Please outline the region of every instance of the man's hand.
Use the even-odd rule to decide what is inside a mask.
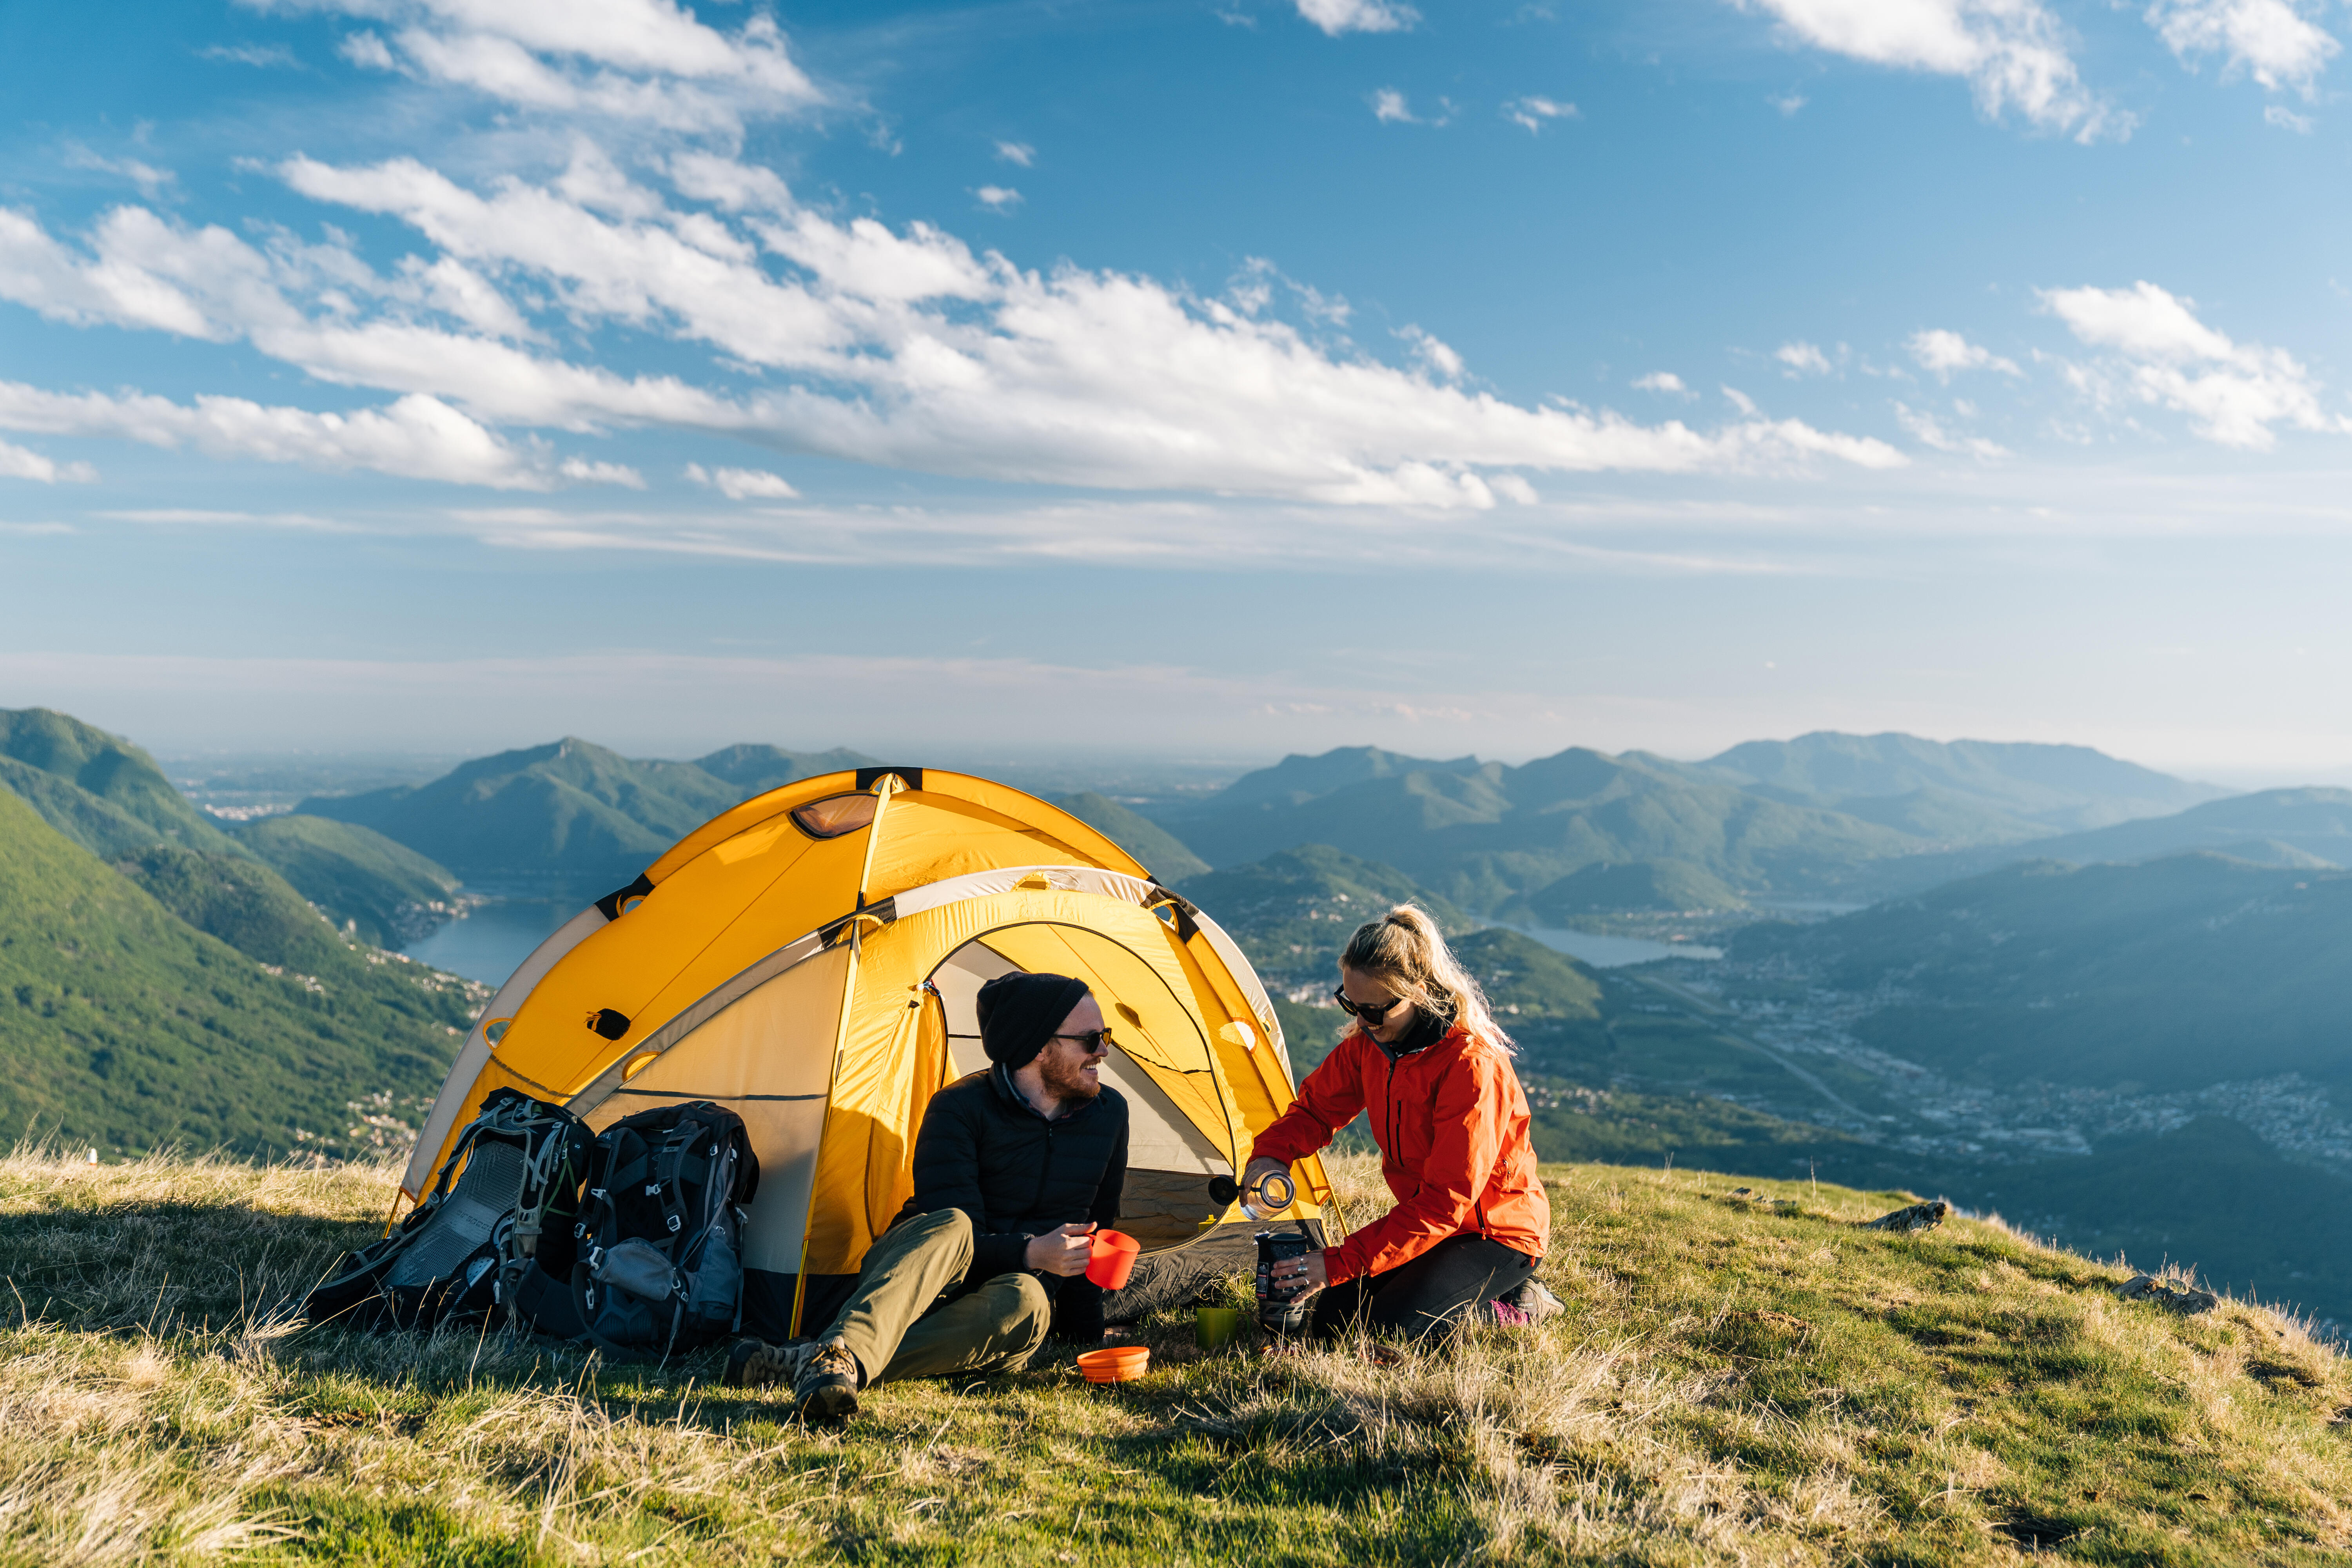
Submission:
[[[1271,1282],[1278,1291],[1288,1290],[1288,1299],[1296,1300],[1328,1286],[1328,1271],[1324,1250],[1314,1250],[1295,1258],[1282,1260],[1275,1264],[1270,1271]]]
[[[1032,1270],[1064,1277],[1080,1275],[1087,1266],[1091,1253],[1091,1234],[1095,1227],[1091,1223],[1064,1225],[1055,1230],[1030,1239],[1024,1251],[1024,1266]]]

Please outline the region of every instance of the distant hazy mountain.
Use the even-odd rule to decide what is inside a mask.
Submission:
[[[369,828],[320,816],[295,814],[257,819],[236,826],[237,840],[340,925],[348,921],[360,940],[382,947],[398,947],[442,923],[430,906],[446,902],[459,886],[459,879],[447,868]]]
[[[1516,768],[1498,763],[1402,765],[1405,761],[1381,754],[1377,772],[1306,799],[1253,774],[1197,807],[1162,818],[1213,865],[1231,865],[1305,843],[1330,844],[1351,854],[1396,866],[1423,886],[1470,910],[1491,910],[1515,894],[1536,892],[1581,867],[1599,862],[1671,860],[1686,863],[1738,888],[1810,888],[1823,873],[1920,847],[1911,836],[1834,811],[1783,803],[1728,784],[1703,782],[1652,763],[1578,748]],[[1301,762],[1291,759],[1265,774],[1287,772],[1294,783],[1318,775]],[[1343,757],[1360,773],[1360,755]]]
[[[635,761],[575,737],[469,762],[431,784],[304,800],[300,812],[366,826],[469,879],[551,874],[585,882],[625,883],[687,832],[746,797],[745,789],[687,763]]]
[[[1798,803],[1825,805],[1936,837],[1933,820],[1895,803],[1924,795],[1958,827],[1964,826],[1963,805],[1983,812],[1981,834],[1998,833],[2004,818],[2023,833],[2054,833],[2097,827],[2134,818],[2168,815],[2230,793],[2214,786],[2190,783],[2076,745],[1966,741],[1945,743],[1894,732],[1865,736],[1819,731],[1791,740],[1747,742],[1691,768],[1700,773]]]
[[[1298,805],[1351,785],[1412,773],[1475,773],[1482,766],[1474,755],[1444,762],[1414,758],[1369,746],[1338,748],[1317,756],[1291,754],[1276,764],[1244,775],[1220,793],[1215,803],[1222,807]]]
[[[1521,908],[1568,876],[1593,865],[1652,864],[1670,884],[1738,893],[1831,893],[1900,858],[2039,840],[2066,827],[2174,811],[2220,794],[2084,748],[1818,733],[1789,742],[1751,742],[1705,763],[1685,763],[1635,752],[1614,757],[1578,747],[1516,768],[1465,757],[1439,763],[1363,747],[1287,758],[1202,801],[1163,808],[1158,816],[1213,866],[1236,863],[1305,843],[1323,843],[1400,868],[1423,885],[1474,910]],[[1564,888],[1547,906],[1595,910],[1590,883]],[[1682,892],[1640,887],[1628,908],[1655,908]]]
[[[111,855],[158,841],[218,852],[236,852],[232,839],[184,798],[144,750],[63,713],[37,709],[0,711],[0,784],[24,799],[61,834],[98,854]]]
[[[877,764],[879,760],[851,750],[838,748],[822,752],[796,752],[764,744],[738,743],[695,760],[694,766],[739,788],[742,799],[805,777]]]
[[[398,961],[375,963],[343,943],[285,882],[258,862],[151,841],[119,870],[58,832],[12,793],[0,791],[0,1048],[11,1068],[0,1080],[0,1125],[12,1138],[29,1131],[123,1153],[171,1142],[262,1155],[368,1153],[377,1143],[367,1116],[417,1118],[417,1104],[438,1087],[477,999],[455,978]]]
[[[2275,869],[2201,852],[2137,864],[2074,867],[2042,860],[2017,865],[1810,927],[1752,925],[1731,939],[1735,960],[1782,956],[1841,992],[1887,998],[1852,1029],[1864,1042],[1974,1082],[2006,1086],[2026,1079],[2105,1087],[2129,1082],[2159,1093],[2299,1071],[2317,1083],[2352,1085],[2352,1056],[2344,1046],[2352,1012],[2352,874]]]
[[[731,745],[694,763],[634,760],[574,736],[556,742],[470,761],[430,783],[341,796],[313,796],[300,803],[300,812],[364,826],[471,879],[548,875],[585,885],[625,883],[691,829],[754,795],[812,774],[872,764],[873,760],[845,749],[808,754],[760,744]]]
[[[2030,858],[2080,864],[2137,862],[2207,849],[2245,861],[2293,869],[2331,869],[2352,865],[2352,791],[2329,787],[2270,790],[2215,800],[2169,816],[2127,822],[2095,830],[2042,838],[2020,847],[1971,849],[1916,857],[1866,868],[1853,880],[1859,891],[1876,896],[1898,896]]]
[[[1172,883],[1209,869],[1207,864],[1169,830],[1099,793],[1083,792],[1054,798],[1053,803],[1106,834],[1165,883]]]

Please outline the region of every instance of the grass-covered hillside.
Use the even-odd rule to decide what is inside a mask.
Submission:
[[[166,1145],[347,1156],[376,1149],[436,1089],[481,994],[481,988],[383,952],[346,942],[271,870],[250,859],[153,844],[113,866],[54,830],[14,794],[0,791],[0,1050],[11,1069],[0,1081],[0,1127],[12,1136],[32,1129],[117,1153]]]
[[[451,912],[449,901],[460,885],[455,874],[424,856],[364,826],[309,815],[297,814],[259,818],[237,826],[235,836],[250,852],[274,868],[304,897],[363,942],[391,948],[432,929]]]
[[[129,742],[49,709],[0,710],[0,786],[26,801],[60,833],[95,853],[108,857],[159,841],[212,852],[235,852],[230,837],[183,796],[146,752]]]
[[[1555,1239],[1543,1273],[1570,1311],[1537,1330],[1484,1330],[1401,1357],[1350,1344],[1294,1356],[1196,1350],[1186,1313],[1145,1321],[1151,1373],[1128,1385],[1087,1386],[1059,1351],[1018,1375],[872,1390],[861,1422],[841,1433],[802,1427],[781,1392],[719,1388],[716,1350],[667,1365],[612,1365],[562,1346],[462,1332],[377,1338],[300,1327],[290,1308],[339,1249],[374,1234],[393,1182],[381,1167],[312,1171],[161,1161],[97,1168],[22,1153],[0,1164],[0,1562],[32,1563],[202,1561],[368,1564],[1035,1563],[1329,1565],[1487,1563],[1996,1564],[2033,1557],[2109,1564],[2326,1564],[2352,1552],[2352,1367],[2292,1322],[2235,1301],[2189,1319],[2115,1295],[2123,1268],[2041,1247],[1996,1225],[1961,1219],[1909,1237],[1860,1228],[1902,1195],[1602,1167],[1548,1167]],[[1373,1171],[1360,1160],[1334,1170],[1352,1213],[1371,1213]]]

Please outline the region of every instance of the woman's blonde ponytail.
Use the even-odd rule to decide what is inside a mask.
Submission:
[[[1507,1054],[1514,1048],[1509,1037],[1494,1020],[1481,987],[1452,953],[1434,919],[1416,905],[1405,902],[1357,929],[1342,953],[1341,966],[1380,982],[1393,994],[1429,1015],[1443,1016]]]

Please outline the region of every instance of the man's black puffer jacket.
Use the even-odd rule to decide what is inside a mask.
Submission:
[[[898,1220],[951,1207],[964,1211],[975,1226],[975,1250],[967,1285],[1024,1269],[1027,1239],[1072,1222],[1116,1225],[1129,1155],[1129,1107],[1110,1087],[1050,1122],[1020,1094],[999,1064],[942,1088],[929,1102],[917,1138],[913,1160],[914,1193]],[[1087,1310],[1070,1297],[1087,1295],[1099,1338],[1099,1294],[1078,1275],[1057,1290],[1057,1331],[1066,1312]]]

